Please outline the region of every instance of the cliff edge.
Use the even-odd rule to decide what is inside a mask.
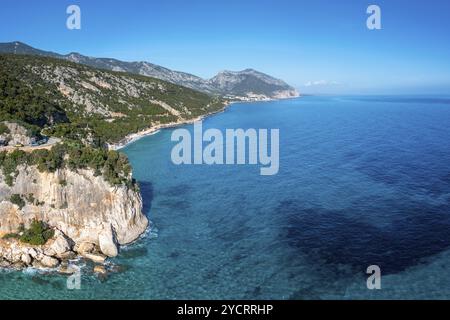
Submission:
[[[118,253],[119,246],[133,242],[145,231],[148,225],[148,220],[142,212],[142,201],[139,191],[125,185],[113,186],[101,176],[96,176],[93,170],[86,169],[74,171],[67,169],[59,169],[54,172],[40,172],[36,166],[20,166],[13,186],[9,186],[0,173],[0,235],[13,234],[19,232],[18,227],[22,225],[28,227],[34,221],[41,221],[56,231],[53,242],[60,238],[68,244],[60,246],[65,247],[64,251],[48,256],[60,261],[72,251],[98,262],[105,259],[101,256],[115,257]],[[22,255],[33,246],[26,246],[18,243],[12,246],[20,253],[20,261],[26,265],[33,265],[34,260],[32,256],[22,259]],[[11,249],[11,241],[1,241],[0,246],[0,256],[8,261],[8,254],[2,254],[2,247]],[[7,250],[11,259],[10,263],[17,263],[13,258],[14,254]],[[14,203],[13,198],[22,198],[21,204]],[[56,266],[53,260],[50,266]]]

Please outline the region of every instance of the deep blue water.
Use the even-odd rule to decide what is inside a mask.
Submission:
[[[176,166],[171,163],[170,154],[174,143],[170,141],[172,129],[144,138],[124,149],[133,164],[135,178],[140,182],[147,214],[152,222],[152,230],[140,241],[122,250],[120,257],[112,261],[122,269],[102,280],[91,274],[88,267],[83,274],[81,290],[70,291],[65,288],[65,277],[18,272],[0,272],[0,297],[19,298],[54,298],[215,299],[224,298],[269,299],[450,298],[450,99],[446,97],[380,97],[305,97],[298,99],[263,103],[235,104],[225,112],[206,119],[203,124],[204,128],[230,129],[241,128],[280,128],[280,173],[274,176],[260,176],[258,166]],[[366,268],[372,264],[380,265],[382,273],[382,290],[370,291],[366,288]]]

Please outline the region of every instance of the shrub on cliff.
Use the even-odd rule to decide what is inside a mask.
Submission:
[[[3,123],[0,123],[0,135],[7,134],[11,133],[10,132],[9,128]]]
[[[43,221],[34,220],[31,224],[29,229],[25,229],[19,239],[21,242],[26,243],[33,245],[43,245],[50,239],[54,236],[54,230],[50,229]]]
[[[21,209],[24,207],[25,207],[26,203],[24,199],[18,194],[13,194],[10,199],[10,202],[16,205]]]
[[[27,153],[20,150],[16,150],[10,153],[4,152],[0,152],[0,165],[7,184],[12,187],[15,178],[19,173],[17,169],[19,165],[35,165],[40,172],[54,172],[59,169],[66,168],[71,170],[86,169],[92,169],[96,176],[101,176],[113,186],[122,185],[133,187],[134,183],[131,177],[131,168],[127,156],[116,151],[109,151],[104,148],[96,148],[79,145],[62,144],[58,144],[50,150],[42,149]]]
[[[9,234],[5,234],[2,238],[3,239],[7,239],[5,240],[12,239],[18,239],[20,237],[19,234],[15,233],[7,233]]]
[[[54,172],[58,169],[62,168],[64,163],[64,159],[65,151],[64,147],[61,145],[55,145],[50,151],[45,149],[41,150],[35,150],[30,156],[28,164],[33,164],[37,165],[40,172]]]
[[[27,155],[24,151],[16,150],[10,153],[4,152],[0,153],[0,165],[3,169],[3,173],[5,177],[5,181],[9,186],[13,186],[14,177],[18,175],[17,168],[19,165],[27,163]]]

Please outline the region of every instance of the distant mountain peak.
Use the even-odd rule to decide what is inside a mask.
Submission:
[[[68,56],[82,56],[80,53],[76,52],[72,52],[67,55]]]
[[[241,70],[239,71],[227,70],[223,70],[218,73],[218,75],[221,74],[237,74],[254,73],[261,73],[253,69],[248,68],[248,69]]]
[[[14,41],[16,42],[5,43],[8,44],[12,44],[16,46],[23,46],[25,47],[32,48],[32,47],[24,43],[19,41]]]

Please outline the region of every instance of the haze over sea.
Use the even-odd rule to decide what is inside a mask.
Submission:
[[[0,298],[52,298],[201,299],[237,298],[254,299],[450,298],[450,146],[450,96],[316,96],[291,100],[233,105],[223,113],[208,118],[203,122],[204,129],[267,128],[280,128],[280,172],[274,176],[260,176],[258,166],[193,166],[175,166],[169,157],[174,143],[170,141],[172,129],[167,129],[138,141],[124,149],[133,164],[135,178],[140,182],[146,213],[152,222],[152,229],[139,242],[122,249],[120,257],[111,261],[120,270],[101,280],[83,268],[81,290],[67,290],[65,276],[27,272],[0,271]],[[366,287],[366,267],[376,264],[382,268],[382,290],[369,291]]]

